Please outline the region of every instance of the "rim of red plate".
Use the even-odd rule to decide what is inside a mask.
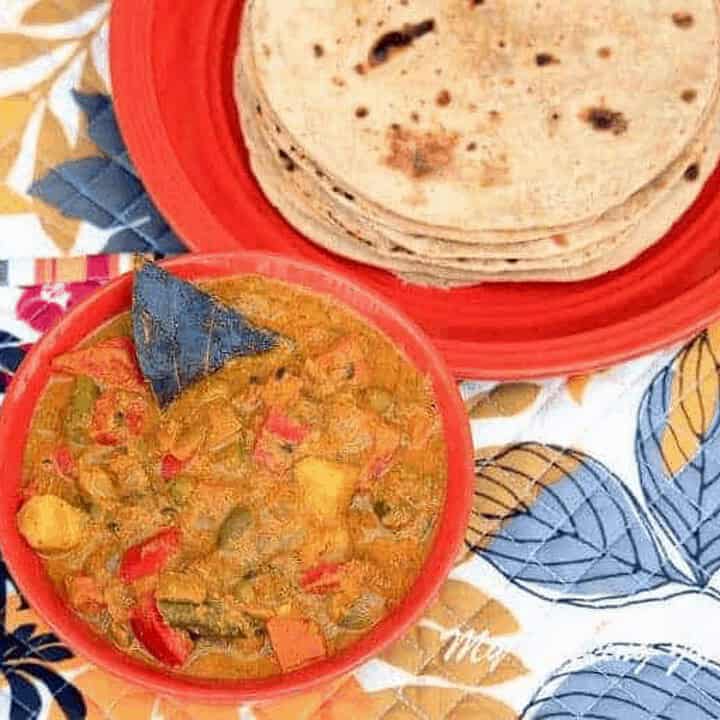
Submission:
[[[178,83],[192,77],[207,89],[198,102],[202,108],[178,117],[170,115],[166,102],[174,83],[165,74],[162,85],[152,61],[159,43],[176,41],[163,39],[168,23],[155,23],[156,6],[169,0],[114,3],[111,30],[112,75],[118,118],[131,155],[157,205],[191,250],[216,251],[258,246],[277,252],[285,242],[288,254],[312,253],[312,259],[353,277],[396,302],[430,335],[457,377],[500,380],[545,377],[599,369],[687,339],[720,317],[720,251],[712,252],[720,243],[720,171],[716,171],[698,200],[664,240],[623,269],[583,283],[498,285],[440,293],[403,285],[386,273],[321,252],[286,224],[265,201],[249,171],[238,175],[237,119],[228,105],[227,73],[231,71],[221,39],[206,44],[201,36],[193,46],[199,59],[197,67],[189,63],[186,76],[179,72]],[[211,143],[217,162],[205,166],[224,191],[235,190],[237,199],[235,226],[231,227],[218,216],[220,201],[213,201],[213,188],[205,188],[205,177],[190,174],[168,130],[193,123],[202,111],[212,117],[212,125],[203,125],[202,143]],[[237,18],[242,0],[207,0],[203,17],[183,27],[189,35],[217,26],[220,36]],[[535,336],[535,328],[547,328],[547,336]],[[481,318],[478,335],[474,335],[474,318]],[[601,326],[609,312],[614,320]],[[647,286],[647,295],[636,294]],[[489,299],[487,312],[482,302]]]
[[[65,604],[48,577],[40,559],[20,535],[15,518],[22,501],[21,484],[22,458],[32,413],[50,377],[50,359],[74,347],[107,320],[130,308],[132,275],[123,275],[89,296],[66,316],[31,349],[9,387],[0,416],[0,445],[3,449],[4,492],[0,510],[0,549],[15,582],[32,607],[68,645],[91,662],[116,675],[157,692],[202,702],[233,703],[270,700],[309,689],[342,676],[376,655],[411,627],[433,600],[451,570],[463,542],[472,502],[474,481],[472,441],[466,413],[454,380],[440,354],[414,323],[385,300],[341,276],[309,264],[264,253],[236,253],[184,255],[162,264],[179,276],[196,280],[254,274],[280,280],[336,299],[386,335],[405,352],[411,363],[430,377],[443,424],[448,453],[448,479],[446,499],[432,548],[414,585],[399,607],[356,643],[338,655],[282,675],[263,680],[241,681],[218,681],[194,679],[158,670],[126,655],[98,635]]]

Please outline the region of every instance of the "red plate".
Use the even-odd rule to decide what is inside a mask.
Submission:
[[[293,230],[268,203],[252,177],[233,101],[232,74],[242,0],[123,0],[113,3],[111,48],[114,91],[119,119],[132,156],[159,207],[192,250],[262,249],[312,261],[351,275],[399,305],[432,336],[458,377],[500,379],[543,376],[584,371],[608,365],[687,338],[720,317],[720,172],[716,172],[696,204],[679,222],[669,236],[630,266],[592,281],[570,284],[496,284],[447,292],[404,285],[390,274],[330,255]]]

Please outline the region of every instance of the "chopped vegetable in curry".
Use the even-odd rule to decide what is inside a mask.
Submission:
[[[119,317],[79,349],[54,360],[55,374],[35,412],[24,463],[25,502],[18,513],[18,526],[31,546],[43,555],[50,577],[77,612],[117,646],[131,654],[190,675],[218,678],[258,678],[287,671],[336,653],[365,634],[403,599],[418,575],[429,548],[445,495],[446,451],[429,381],[382,335],[333,301],[255,276],[210,283],[202,287],[256,325],[273,333],[273,348],[228,360],[220,369],[188,386],[162,411],[138,364],[130,314]]]

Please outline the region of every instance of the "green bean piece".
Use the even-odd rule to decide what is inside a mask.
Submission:
[[[173,502],[179,505],[182,505],[186,503],[192,494],[195,485],[192,479],[186,476],[180,476],[172,482],[169,488],[169,492]]]
[[[99,394],[99,389],[93,379],[87,376],[78,376],[75,380],[69,406],[64,421],[64,431],[68,440],[82,444],[87,442],[89,438],[89,429],[95,402]]]
[[[250,623],[243,613],[226,609],[221,603],[207,603],[199,604],[161,600],[157,602],[160,611],[167,623],[174,627],[186,630],[195,635],[210,638],[244,638],[248,637]]]
[[[252,523],[252,515],[248,509],[242,506],[235,506],[228,514],[225,518],[218,532],[217,541],[218,547],[222,549],[228,549],[242,536]]]

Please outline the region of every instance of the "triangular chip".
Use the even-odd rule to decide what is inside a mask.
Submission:
[[[156,265],[147,262],[135,275],[133,306],[133,331],[137,354],[142,372],[151,385],[161,407],[166,407],[189,385],[213,373],[234,357],[258,354],[273,349],[278,339],[275,333],[254,327],[237,311],[221,303],[192,284],[171,275]]]

